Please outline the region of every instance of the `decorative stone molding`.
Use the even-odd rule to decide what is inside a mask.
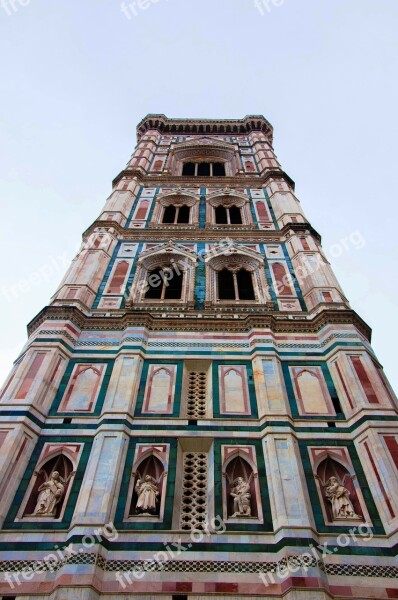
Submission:
[[[195,269],[198,257],[196,253],[170,240],[165,244],[152,248],[141,254],[138,260],[135,277],[127,303],[128,306],[133,306],[137,304],[165,305],[170,304],[175,304],[188,306],[193,305],[194,299]],[[173,276],[173,270],[176,274],[183,273],[183,281],[181,298],[177,300],[146,300],[145,296],[148,286],[147,282],[148,274],[157,267],[165,270],[166,279]]]
[[[266,305],[270,299],[267,295],[267,284],[264,267],[264,257],[258,253],[250,249],[239,246],[234,242],[231,242],[213,249],[204,256],[207,268],[206,273],[206,306],[231,304],[241,305],[257,303]],[[255,300],[246,301],[240,300],[218,300],[218,286],[217,273],[225,268],[235,273],[243,268],[252,273]]]
[[[272,143],[273,133],[273,129],[270,123],[261,115],[249,115],[241,119],[223,119],[219,120],[209,119],[171,119],[163,115],[149,114],[137,125],[137,139],[140,140],[143,135],[149,130],[157,130],[161,133],[166,134],[176,134],[180,135],[205,134],[246,134],[252,131],[257,131],[264,134],[266,140]]]
[[[192,193],[183,191],[179,188],[172,192],[162,193],[157,196],[154,210],[151,222],[149,223],[149,227],[164,228],[176,227],[182,229],[191,228],[198,225],[198,219],[199,203],[200,197]],[[165,208],[171,205],[177,207],[186,206],[190,207],[190,214],[189,223],[185,224],[163,224],[163,217]]]

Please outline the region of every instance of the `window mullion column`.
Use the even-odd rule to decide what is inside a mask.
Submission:
[[[195,171],[194,176],[197,177],[198,175],[198,169],[199,163],[195,163]]]
[[[237,276],[235,272],[233,274],[233,278],[235,294],[235,300],[239,300],[239,289],[238,287]]]

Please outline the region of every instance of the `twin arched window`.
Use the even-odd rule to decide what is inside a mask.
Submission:
[[[241,210],[242,209],[234,205],[227,207],[223,205],[215,206],[215,218],[216,224],[242,224],[242,219]]]
[[[186,205],[175,205],[171,204],[166,206],[164,210],[162,223],[167,224],[186,224],[190,222],[190,215],[191,207]]]
[[[171,265],[162,268],[158,267],[152,270],[148,271],[146,283],[147,283],[147,287],[144,298],[154,300],[180,300],[182,296],[183,284],[183,273],[178,268],[176,269]]]
[[[235,272],[225,268],[217,273],[217,284],[218,282],[217,296],[219,300],[244,300],[242,301],[256,300],[254,289],[252,273],[243,268]]]

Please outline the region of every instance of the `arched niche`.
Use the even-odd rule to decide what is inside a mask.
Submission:
[[[238,455],[230,461],[225,471],[227,478],[227,511],[228,517],[236,518],[248,516],[257,518],[258,516],[254,476],[253,468],[250,465],[242,456]],[[231,495],[238,490],[240,480],[247,485],[247,491],[242,494],[243,498],[237,498]],[[236,508],[242,514],[236,514]]]
[[[236,448],[225,446],[222,451],[224,456],[222,469],[223,475],[223,516],[224,520],[233,523],[250,523],[252,522],[263,523],[263,516],[260,489],[255,454],[256,454],[254,446],[248,446]]]
[[[44,519],[46,520],[59,519],[63,512],[74,473],[74,466],[72,460],[64,453],[58,453],[39,464],[34,474],[33,484],[26,504],[23,511],[23,517],[31,517]]]
[[[133,467],[131,477],[127,517],[130,520],[140,520],[157,521],[162,519],[163,517],[167,479],[167,465],[163,458],[154,450],[149,450],[142,455],[136,462]]]
[[[353,477],[347,467],[342,462],[327,454],[318,464],[315,474],[319,485],[321,498],[324,510],[328,521],[333,523],[355,520],[363,520],[361,504],[353,482]]]

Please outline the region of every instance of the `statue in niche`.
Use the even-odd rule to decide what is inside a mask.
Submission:
[[[153,514],[157,512],[157,504],[159,501],[159,495],[158,482],[151,476],[147,474],[143,479],[139,475],[139,477],[135,486],[135,491],[138,497],[136,505],[136,512],[142,514]]]
[[[351,476],[346,473],[341,483],[336,476],[332,476],[325,482],[321,481],[324,489],[325,497],[331,502],[333,518],[336,519],[357,519],[362,518],[356,514],[352,503],[349,498],[350,492],[344,485],[346,478]]]
[[[235,517],[251,517],[251,504],[250,500],[251,496],[250,491],[250,482],[252,474],[247,482],[243,477],[239,477],[233,482],[230,494],[233,498],[233,507],[234,513],[230,516]]]
[[[39,492],[35,508],[33,514],[35,516],[42,516],[55,517],[56,513],[56,508],[63,496],[67,485],[74,472],[71,472],[67,478],[63,478],[58,471],[54,470],[48,477],[46,470],[43,470],[35,474],[38,475],[44,474],[46,480],[39,486],[38,491]]]

